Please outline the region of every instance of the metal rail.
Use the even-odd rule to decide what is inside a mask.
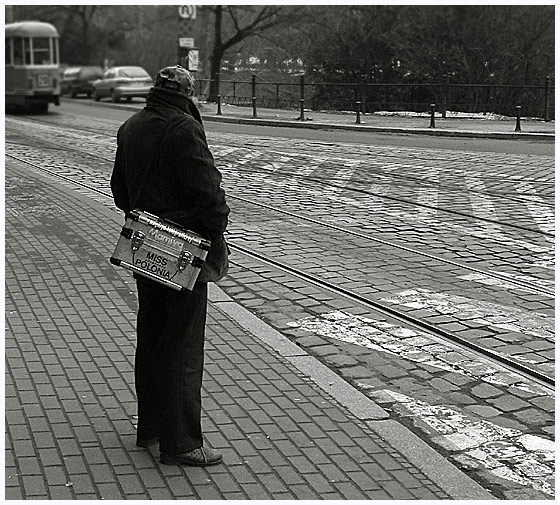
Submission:
[[[513,371],[538,382],[548,388],[554,388],[555,379],[512,358],[483,347],[466,339],[459,337],[397,310],[375,301],[347,290],[315,276],[304,272],[238,245],[227,241],[232,249],[244,254],[313,284],[367,306],[392,317],[429,332],[477,353],[498,363]]]
[[[310,283],[367,306],[406,323],[420,328],[446,340],[461,346],[480,355],[493,360],[501,365],[550,389],[554,389],[555,379],[512,358],[483,347],[475,343],[452,334],[400,311],[335,285],[329,282],[245,248],[229,241],[230,248],[258,260],[263,263],[284,271],[294,276],[305,280]],[[108,198],[112,199],[112,195],[106,192],[90,186],[73,178],[39,166],[6,152],[7,156],[40,170],[65,181],[87,189]],[[281,209],[270,208],[277,211]],[[288,214],[289,212],[281,211]]]

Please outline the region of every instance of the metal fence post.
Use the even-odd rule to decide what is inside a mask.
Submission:
[[[361,103],[360,101],[356,101],[356,124],[361,124],[360,114],[361,108]]]
[[[217,95],[218,105],[217,111],[217,115],[222,115],[221,106],[221,95]]]
[[[428,127],[432,128],[435,128],[435,111],[436,105],[432,103],[430,106],[431,113],[430,126]]]
[[[442,113],[442,118],[446,118],[447,106],[448,93],[449,77],[446,73],[444,76],[443,88]]]
[[[544,107],[544,121],[546,122],[550,122],[549,111],[550,87],[550,76],[547,76],[545,82],[545,86]]]
[[[251,117],[255,118],[257,117],[256,100],[256,77],[254,74],[252,77],[252,98],[253,116]]]
[[[304,78],[303,74],[300,78],[300,120],[303,121],[305,120],[304,113],[305,88],[304,79]]]
[[[516,125],[515,132],[521,132],[521,106],[517,106],[515,107],[516,113]]]

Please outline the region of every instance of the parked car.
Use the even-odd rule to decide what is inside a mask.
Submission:
[[[79,94],[85,94],[89,97],[91,97],[93,93],[93,82],[103,76],[103,69],[99,66],[82,66],[78,67],[68,67],[63,73],[61,80],[61,94],[69,94],[73,99]]]
[[[110,97],[113,102],[119,102],[121,98],[125,97],[129,102],[134,97],[139,97],[146,98],[150,89],[153,85],[153,80],[145,69],[141,67],[135,66],[123,66],[121,67],[114,67],[106,71],[103,75],[101,79],[96,80],[93,84],[93,97],[97,101],[105,97]]]

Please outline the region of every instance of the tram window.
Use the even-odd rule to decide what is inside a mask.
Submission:
[[[32,64],[31,55],[31,39],[29,38],[25,38],[23,39],[24,43],[24,54],[25,58],[24,62],[27,66],[28,65]]]
[[[13,64],[12,59],[12,53],[11,49],[12,47],[13,39],[10,38],[5,40],[5,64],[7,65],[11,65]]]
[[[39,38],[33,38],[33,64],[38,65],[47,65],[51,64],[49,39],[44,37]]]
[[[14,56],[14,62],[13,60],[14,65],[22,65],[23,63],[23,40],[21,37],[17,37],[13,39],[14,51],[13,50]]]

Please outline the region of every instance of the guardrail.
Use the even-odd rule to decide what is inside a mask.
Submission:
[[[298,110],[355,111],[356,103],[360,103],[360,110],[362,114],[380,111],[399,111],[430,112],[432,104],[436,103],[438,111],[444,119],[449,111],[473,113],[494,113],[516,118],[518,107],[522,107],[525,116],[539,118],[549,121],[554,119],[554,89],[548,76],[542,86],[534,85],[462,84],[450,83],[446,77],[440,84],[392,83],[320,83],[306,82],[303,75],[295,82],[279,82],[259,81],[254,74],[251,81],[235,80],[221,80],[219,84],[219,93],[222,103],[240,106],[251,107],[294,109]],[[211,79],[199,79],[197,83],[197,94],[201,99],[215,101],[217,97],[208,97]]]

